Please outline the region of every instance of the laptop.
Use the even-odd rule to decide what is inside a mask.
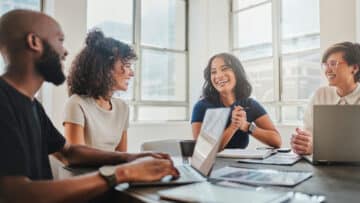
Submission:
[[[213,166],[216,158],[216,155],[220,146],[222,135],[226,126],[229,116],[230,112],[230,108],[213,108],[207,110],[202,124],[202,127],[195,146],[190,165],[180,165],[175,167],[180,171],[180,176],[177,180],[172,180],[165,176],[161,181],[147,182],[134,182],[130,183],[130,186],[150,186],[173,185],[188,184],[197,182],[201,182],[206,181]]]
[[[315,105],[313,115],[314,115],[313,124],[313,155],[304,157],[306,159],[314,164],[335,163],[353,163],[360,164],[360,122],[359,124],[360,116],[360,105]]]

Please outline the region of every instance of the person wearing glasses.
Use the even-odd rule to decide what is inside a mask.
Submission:
[[[311,155],[313,151],[313,141],[312,137],[313,125],[313,106],[321,104],[338,104],[343,105],[350,104],[360,104],[360,87],[358,82],[360,81],[360,74],[359,70],[360,64],[360,44],[349,42],[344,42],[335,44],[327,49],[323,55],[322,60],[322,69],[328,81],[328,86],[320,87],[314,94],[308,106],[304,116],[304,129],[296,128],[291,139],[291,146],[294,152],[301,155]]]
[[[136,59],[136,55],[130,46],[112,38],[106,36],[99,30],[94,30],[87,34],[86,45],[73,61],[68,78],[68,89],[70,97],[66,104],[63,123],[65,136],[70,143],[75,144],[85,144],[98,149],[107,150],[114,150],[123,152],[127,152],[127,129],[129,125],[129,107],[122,99],[113,97],[114,91],[127,91],[129,80],[135,75],[131,67],[132,62]]]
[[[223,134],[223,139],[221,143],[220,150],[227,148],[247,148],[249,141],[249,134],[260,141],[270,146],[277,148],[281,146],[281,138],[279,134],[266,111],[256,100],[249,98],[252,90],[252,88],[248,80],[244,69],[240,61],[234,56],[228,53],[220,53],[211,57],[204,71],[204,76],[205,82],[203,86],[203,92],[202,99],[195,104],[192,114],[192,129],[194,140],[198,137],[207,108],[227,107],[231,107],[232,111],[226,128]]]

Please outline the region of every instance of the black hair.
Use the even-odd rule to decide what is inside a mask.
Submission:
[[[100,97],[110,99],[113,88],[116,82],[113,76],[114,65],[117,60],[121,60],[124,64],[132,60],[136,60],[136,55],[133,49],[128,45],[110,37],[105,37],[102,31],[96,29],[89,32],[86,39],[86,45],[76,57],[72,64],[68,78],[68,85],[69,95],[75,94],[87,96],[97,99]]]

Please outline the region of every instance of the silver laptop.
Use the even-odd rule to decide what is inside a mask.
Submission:
[[[313,157],[308,157],[308,160],[315,164],[328,163],[360,163],[360,105],[314,105],[313,134]]]
[[[191,165],[182,165],[176,166],[180,173],[180,177],[175,180],[170,180],[165,177],[161,181],[149,182],[134,182],[129,184],[132,186],[148,186],[169,185],[186,184],[190,183],[206,181],[209,174],[214,164],[216,157],[221,141],[222,135],[226,126],[230,112],[230,108],[213,108],[206,111],[201,130],[195,146],[193,155],[191,159]]]

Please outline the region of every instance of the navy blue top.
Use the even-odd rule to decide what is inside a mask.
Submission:
[[[247,121],[250,122],[254,122],[258,118],[268,113],[266,111],[258,102],[251,98],[247,98],[236,101],[230,106],[232,111],[235,106],[239,105],[246,109]],[[212,103],[205,99],[202,99],[196,103],[193,109],[191,123],[196,122],[202,122],[204,118],[206,110],[209,108],[214,108],[225,107],[223,103],[217,104]],[[247,148],[249,141],[249,136],[248,132],[240,131],[242,130],[237,130],[225,148]],[[231,115],[230,113],[226,127],[230,126],[231,119]]]

